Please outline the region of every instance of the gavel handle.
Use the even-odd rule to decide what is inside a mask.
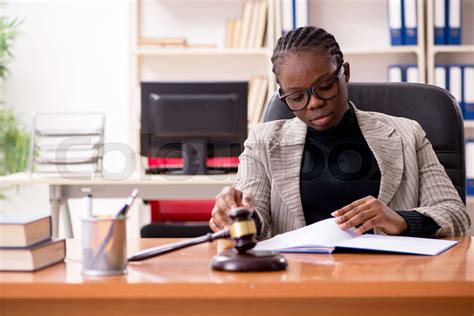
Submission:
[[[228,238],[229,236],[229,230],[225,229],[214,233],[209,233],[203,236],[198,237],[188,240],[184,241],[156,247],[144,250],[137,253],[133,256],[128,259],[128,261],[140,261],[171,252],[177,250],[191,246],[196,245],[201,243],[210,242],[217,239]]]

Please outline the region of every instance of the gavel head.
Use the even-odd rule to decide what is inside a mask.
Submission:
[[[257,242],[256,237],[256,226],[254,221],[251,216],[252,213],[245,207],[233,208],[229,214],[232,221],[229,228],[230,237],[234,240],[235,247],[239,253],[243,253],[250,249],[254,248]]]

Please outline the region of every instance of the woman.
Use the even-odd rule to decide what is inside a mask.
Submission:
[[[227,213],[233,207],[243,205],[253,209],[260,239],[293,230],[326,218],[334,216],[341,229],[355,227],[357,233],[373,232],[394,235],[425,236],[463,235],[471,224],[465,207],[445,171],[420,125],[415,121],[373,112],[360,111],[348,99],[347,83],[350,77],[350,69],[333,35],[320,28],[309,26],[291,31],[279,39],[272,57],[273,69],[280,87],[280,98],[295,115],[295,119],[275,121],[259,125],[251,131],[240,159],[238,178],[233,187],[226,187],[217,195],[209,225],[215,232],[230,223]]]

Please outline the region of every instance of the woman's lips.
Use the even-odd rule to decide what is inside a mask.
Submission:
[[[322,126],[327,125],[330,121],[332,114],[330,113],[326,114],[325,114],[318,116],[311,120],[312,123],[317,126]]]

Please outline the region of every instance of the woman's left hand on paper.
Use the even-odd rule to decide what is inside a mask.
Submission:
[[[331,213],[332,216],[336,217],[336,222],[342,230],[346,230],[352,227],[356,227],[356,234],[362,234],[372,229],[376,229],[381,231],[390,235],[401,235],[408,227],[407,223],[403,217],[389,207],[385,205],[379,200],[372,196],[367,196],[367,197],[357,200],[346,206]]]

